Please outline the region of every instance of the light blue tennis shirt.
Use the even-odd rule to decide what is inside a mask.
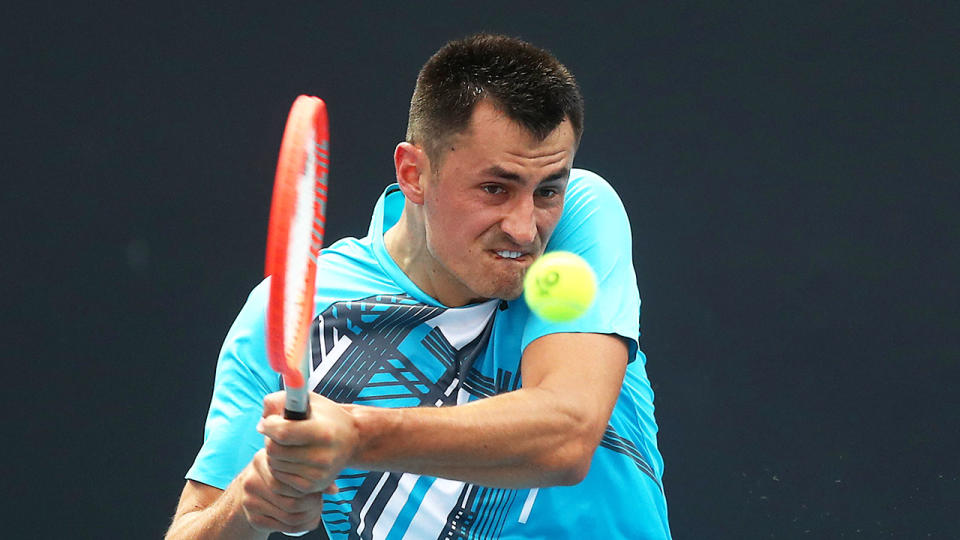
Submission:
[[[405,200],[397,185],[388,187],[377,203],[367,237],[342,239],[323,251],[318,262],[315,318],[312,328],[311,388],[336,402],[388,407],[452,406],[521,388],[520,359],[525,346],[541,336],[561,332],[617,334],[629,341],[631,360],[611,419],[585,479],[575,486],[506,490],[422,475],[345,469],[336,481],[340,493],[325,498],[323,518],[330,539],[504,539],[555,538],[670,539],[662,478],[662,460],[657,448],[652,391],[645,372],[645,357],[638,349],[640,302],[632,260],[632,241],[628,218],[619,197],[606,181],[589,171],[573,169],[567,187],[563,215],[546,249],[572,251],[587,259],[599,278],[596,302],[584,316],[568,323],[547,323],[532,315],[522,300],[503,303],[495,300],[458,308],[445,307],[419,289],[392,260],[383,244],[383,233],[398,221]],[[219,358],[213,397],[205,427],[203,445],[186,478],[224,489],[265,443],[256,430],[264,396],[282,388],[278,375],[269,368],[264,344],[264,316],[269,287],[264,282],[254,289],[227,336]]]

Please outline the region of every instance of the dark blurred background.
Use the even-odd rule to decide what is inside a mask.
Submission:
[[[333,158],[328,239],[363,234],[374,200],[392,177],[392,148],[404,136],[407,106],[419,67],[444,41],[483,30],[517,35],[554,52],[577,75],[587,100],[586,131],[576,164],[602,174],[619,190],[632,218],[636,267],[643,301],[642,340],[654,384],[671,521],[675,538],[959,538],[960,529],[958,277],[958,63],[960,11],[956,2],[827,2],[659,3],[643,7],[602,4],[496,2],[459,6],[425,3],[398,5],[303,2],[234,2],[215,5],[35,3],[5,8],[3,40],[3,332],[6,391],[4,534],[8,538],[158,538],[163,534],[200,441],[220,342],[250,289],[260,280],[275,159],[288,107],[298,93],[319,94],[330,106]]]

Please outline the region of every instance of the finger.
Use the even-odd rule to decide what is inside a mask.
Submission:
[[[243,511],[246,519],[250,526],[256,530],[267,532],[279,531],[285,526],[272,517],[266,514],[259,506],[259,502],[248,498],[245,495],[241,502]]]
[[[336,453],[334,448],[322,444],[300,445],[290,445],[269,438],[265,439],[264,448],[267,457],[272,461],[282,461],[294,464],[303,464],[316,467],[326,467],[331,464]]]
[[[285,446],[293,445],[294,441],[297,437],[292,434],[292,428],[296,426],[288,425],[292,422],[284,419],[281,415],[272,414],[261,418],[256,427],[257,431],[262,434],[270,440]],[[296,423],[303,423],[301,420]]]
[[[271,415],[283,415],[286,395],[284,391],[280,391],[269,394],[263,400],[264,409],[263,416],[265,417]]]
[[[285,446],[296,446],[315,445],[328,446],[339,443],[335,438],[336,426],[315,414],[310,419],[300,421],[284,419],[282,415],[272,415],[261,418],[257,425],[257,431],[274,441]]]
[[[284,482],[277,478],[272,468],[268,465],[264,450],[259,450],[251,463],[257,478],[248,478],[244,488],[270,501],[275,505],[287,511],[299,511],[302,509],[297,507],[289,499],[301,497],[307,492],[295,488],[288,482]]]
[[[298,497],[284,497],[272,492],[266,488],[258,472],[254,470],[252,474],[246,475],[241,496],[241,503],[245,516],[254,528],[267,531],[276,530],[295,532],[311,529],[316,527],[322,514],[322,495],[310,495]]]
[[[268,457],[267,464],[270,470],[270,474],[275,480],[300,493],[315,493],[326,489],[336,478],[339,473],[339,469],[327,465],[306,463],[294,463],[286,461],[275,461]]]
[[[317,467],[310,459],[307,451],[299,452],[290,450],[299,449],[308,450],[304,447],[285,447],[267,439],[265,446],[270,445],[271,449],[265,449],[268,464],[271,468],[294,474],[303,471]]]
[[[280,512],[292,516],[317,511],[318,507],[322,509],[324,490],[318,486],[297,490],[286,486],[284,488],[297,495],[291,496],[283,495],[275,491],[269,491],[262,497],[254,493],[265,502],[270,504],[270,508],[277,511],[271,511],[271,515],[275,516],[283,522],[289,521],[281,516],[276,512]],[[302,482],[303,480],[298,477],[290,477],[291,480]]]
[[[299,532],[306,530],[312,530],[318,527],[322,516],[322,504],[317,502],[316,506],[302,512],[288,512],[270,503],[270,501],[247,494],[245,494],[242,503],[248,521],[257,529],[267,531]]]
[[[315,434],[311,433],[312,423],[308,421],[294,421],[285,419],[282,415],[274,415],[262,417],[257,426],[257,431],[274,441],[285,446],[301,446],[313,442],[316,438]]]
[[[272,473],[278,482],[282,483],[286,488],[296,491],[299,497],[320,493],[333,479],[328,480],[324,477],[308,477],[297,474],[292,474],[274,470]]]
[[[314,471],[297,470],[292,472],[288,472],[275,469],[271,469],[271,475],[279,485],[273,491],[287,495],[285,496],[298,497],[308,494],[317,492],[329,484],[331,476],[322,474],[318,474]]]
[[[314,467],[303,465],[299,466],[286,462],[280,462],[269,465],[272,476],[279,482],[300,493],[314,493],[324,490],[336,479],[340,472],[338,468],[324,467]]]

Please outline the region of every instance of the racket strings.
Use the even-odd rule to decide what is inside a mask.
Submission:
[[[286,303],[284,311],[285,350],[287,363],[292,366],[298,365],[301,352],[299,348],[308,329],[312,314],[313,303],[311,278],[314,274],[317,254],[321,247],[325,230],[323,216],[325,210],[326,188],[325,184],[329,157],[326,151],[327,141],[316,142],[316,132],[311,130],[305,139],[303,148],[304,164],[295,186],[296,197],[287,253],[287,277],[284,296]]]

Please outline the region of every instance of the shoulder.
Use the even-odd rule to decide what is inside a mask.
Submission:
[[[591,171],[585,169],[573,168],[570,173],[567,190],[567,200],[574,199],[574,200],[587,197],[597,197],[614,199],[619,202],[620,198],[616,191],[608,181],[600,175]]]
[[[567,186],[562,220],[578,222],[590,219],[602,218],[626,221],[626,212],[620,197],[616,191],[608,181],[599,175],[590,171],[582,169],[573,169]]]
[[[379,294],[400,294],[404,292],[381,263],[372,238],[368,236],[363,238],[344,238],[323,249],[318,260],[316,279],[316,298],[317,306],[321,312],[325,306],[338,301],[351,300]]]
[[[349,237],[338,240],[329,246],[321,250],[320,255],[317,260],[317,273],[318,279],[330,279],[337,276],[343,276],[348,277],[352,275],[369,273],[377,270],[379,266],[370,237],[358,238]]]
[[[617,236],[617,250],[629,245],[631,232],[629,218],[620,197],[608,181],[596,173],[582,169],[572,169],[565,196],[563,213],[551,241],[551,249],[561,249],[559,244],[565,244],[598,241],[602,237],[609,238],[605,243],[609,244],[612,239],[611,234]],[[580,250],[567,247],[564,248],[579,253]]]

